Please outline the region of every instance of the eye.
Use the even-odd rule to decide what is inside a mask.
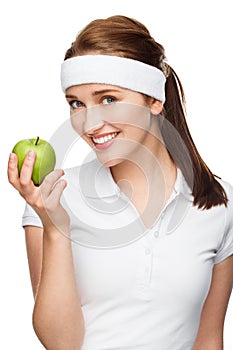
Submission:
[[[102,101],[102,103],[106,105],[106,104],[110,104],[116,101],[117,100],[113,97],[109,96],[105,97],[104,97]]]
[[[70,101],[69,104],[70,105],[72,110],[77,109],[84,106],[84,105],[81,101],[73,100],[74,101]]]

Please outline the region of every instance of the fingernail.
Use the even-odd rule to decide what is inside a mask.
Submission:
[[[14,153],[10,153],[9,158],[10,161],[14,161],[16,159],[16,155]]]
[[[27,155],[29,159],[30,157],[31,159],[35,157],[34,156],[35,152],[33,151],[29,151]]]

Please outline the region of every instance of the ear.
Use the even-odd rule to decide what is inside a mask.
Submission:
[[[163,108],[163,103],[160,101],[153,98],[151,101],[150,105],[150,109],[153,115],[154,114],[160,114]]]

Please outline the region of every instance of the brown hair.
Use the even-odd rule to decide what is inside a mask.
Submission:
[[[227,198],[226,193],[214,174],[209,169],[201,157],[192,139],[186,122],[185,99],[182,85],[176,73],[167,63],[163,46],[154,40],[151,36],[147,28],[141,23],[134,19],[119,15],[117,16],[112,16],[106,19],[98,19],[91,22],[79,33],[76,39],[66,53],[65,59],[80,55],[88,54],[90,52],[97,52],[101,54],[115,55],[134,59],[156,67],[164,72],[167,78],[165,86],[166,100],[162,114],[167,122],[161,124],[161,132],[167,149],[175,163],[181,170],[187,182],[191,189],[194,200],[193,204],[198,206],[198,208],[206,209],[223,204],[227,206]],[[174,128],[169,128],[169,124],[175,128],[184,145],[182,149],[174,136]],[[184,156],[188,153],[188,158]]]

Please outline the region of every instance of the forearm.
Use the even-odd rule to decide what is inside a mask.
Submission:
[[[71,247],[71,241],[59,232],[47,233],[45,231],[43,241],[43,256],[41,277],[38,290],[36,297],[33,315],[33,324],[35,332],[42,343],[48,350],[76,350],[81,348],[84,334],[84,321],[76,286]]]
[[[216,335],[209,338],[204,337],[204,336],[201,338],[197,338],[193,348],[192,350],[223,350],[223,339],[222,335]]]
[[[210,342],[212,343],[204,344],[206,343],[198,345],[195,344],[195,345],[192,350],[224,350],[223,345],[218,344],[220,343],[216,343]]]

